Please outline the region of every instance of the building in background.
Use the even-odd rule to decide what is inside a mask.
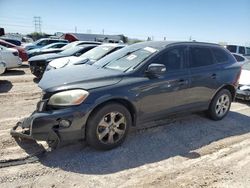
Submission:
[[[96,41],[101,42],[118,43],[126,43],[128,38],[123,35],[112,35],[94,34],[90,34],[72,33],[64,33],[60,38],[68,40],[69,42],[78,41]]]

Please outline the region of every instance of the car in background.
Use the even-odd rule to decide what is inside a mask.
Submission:
[[[27,53],[29,58],[34,57],[32,56],[39,55],[49,53],[56,53],[61,51],[61,48],[68,44],[69,43],[61,42],[56,42],[58,43],[54,43],[44,46],[45,47],[29,50]]]
[[[6,65],[2,62],[0,62],[0,75],[4,73],[6,69]]]
[[[9,38],[5,37],[0,37],[0,39],[4,40],[17,46],[21,46],[21,41],[20,41],[16,39]]]
[[[8,48],[13,48],[18,50],[19,56],[22,60],[22,61],[26,61],[28,60],[28,56],[26,50],[21,46],[17,46],[13,44],[8,42],[1,39],[0,40],[0,45],[5,47]]]
[[[160,42],[152,41],[130,45],[101,59],[92,65],[86,64],[79,66],[72,66],[51,71],[47,71],[39,83],[39,87],[43,90],[43,97],[37,105],[36,111],[29,117],[18,123],[11,131],[12,135],[46,141],[51,148],[55,147],[62,141],[84,140],[94,148],[104,150],[112,149],[123,143],[131,127],[139,127],[143,124],[163,119],[169,116],[187,112],[206,111],[210,118],[214,120],[221,120],[228,114],[237,86],[241,68],[230,52],[219,45],[195,42],[172,42],[164,41]],[[16,132],[17,128],[24,129],[24,133]]]
[[[56,59],[50,62],[46,70],[56,69],[69,66],[70,65],[87,63],[90,64],[96,63],[95,62],[109,54],[110,54],[126,46],[127,45],[121,44],[117,44],[105,43],[107,44],[103,44],[92,49],[78,57],[73,56],[61,58]]]
[[[23,46],[27,51],[30,50],[38,48],[41,48],[49,44],[55,43],[58,42],[63,42],[68,43],[68,41],[63,39],[57,39],[47,38],[43,38],[41,39],[40,39],[32,43],[29,43],[23,44]]]
[[[70,56],[79,56],[91,49],[97,46],[96,44],[88,44],[84,45],[73,47],[70,48],[58,53],[53,53],[41,55],[39,55],[32,57],[28,60],[28,62],[30,66],[31,73],[40,79],[42,76],[49,62],[55,59]]]
[[[246,63],[242,66],[242,70],[239,81],[239,84],[238,88],[236,92],[236,98],[244,100],[248,100],[249,102],[250,98],[250,62],[247,63]]]
[[[76,41],[72,42],[63,47],[62,46],[62,50],[65,50],[70,48],[73,47],[86,44],[93,44],[100,45],[101,43],[102,42],[90,41]]]
[[[248,58],[250,58],[250,47],[241,46],[237,45],[226,45],[225,47],[232,53],[236,53],[246,56]]]
[[[231,54],[236,58],[234,59],[238,60],[236,61],[243,65],[244,64],[250,61],[249,59],[244,56],[240,54],[234,53]]]
[[[17,50],[12,48],[7,48],[3,46],[0,45],[0,62],[5,64],[5,68],[8,69],[14,68],[18,67],[22,65],[22,60],[20,58]]]

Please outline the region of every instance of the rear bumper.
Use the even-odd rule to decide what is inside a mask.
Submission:
[[[26,118],[19,122],[13,127],[11,131],[11,135],[15,137],[19,137],[29,139],[39,140],[46,141],[54,148],[61,141],[70,141],[84,139],[85,137],[85,126],[87,121],[89,109],[89,105],[81,105],[81,106],[64,109],[50,111],[42,112],[34,112],[31,116]],[[62,121],[67,121],[69,124],[69,126],[63,126]],[[22,129],[19,131],[16,129]]]

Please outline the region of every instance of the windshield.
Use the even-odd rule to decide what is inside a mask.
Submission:
[[[69,49],[75,46],[76,46],[76,42],[71,42],[73,43],[70,43],[66,45],[61,48],[63,50]]]
[[[243,70],[247,70],[250,71],[250,63],[247,63],[243,65],[242,68]]]
[[[98,60],[102,57],[109,53],[111,51],[116,47],[112,46],[99,46],[97,47],[96,47],[92,49],[80,56],[82,58],[84,58],[97,61]]]
[[[33,43],[36,45],[42,41],[44,39],[40,39],[36,41]]]
[[[56,43],[52,43],[54,44],[50,44],[43,47],[40,49],[47,49],[52,48],[58,44]]]
[[[70,56],[77,52],[84,47],[72,47],[74,48],[70,48],[65,50],[61,52],[58,53],[62,55]]]
[[[125,72],[129,72],[135,69],[141,64],[148,58],[153,54],[158,51],[157,49],[150,47],[145,47],[135,48],[131,46],[127,47],[126,47],[103,58],[95,64],[94,65],[100,66],[106,68],[117,70]]]

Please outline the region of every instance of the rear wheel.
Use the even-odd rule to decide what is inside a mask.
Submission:
[[[130,112],[122,105],[114,103],[111,103],[106,105],[94,112],[94,113],[90,118],[87,124],[86,137],[87,143],[91,146],[96,149],[103,150],[108,150],[116,147],[120,145],[125,139],[132,122]]]
[[[209,115],[211,119],[216,120],[220,120],[224,118],[227,114],[230,109],[231,104],[232,100],[232,96],[230,92],[231,91],[225,90],[227,89],[223,89],[217,93],[211,102],[208,112]]]

